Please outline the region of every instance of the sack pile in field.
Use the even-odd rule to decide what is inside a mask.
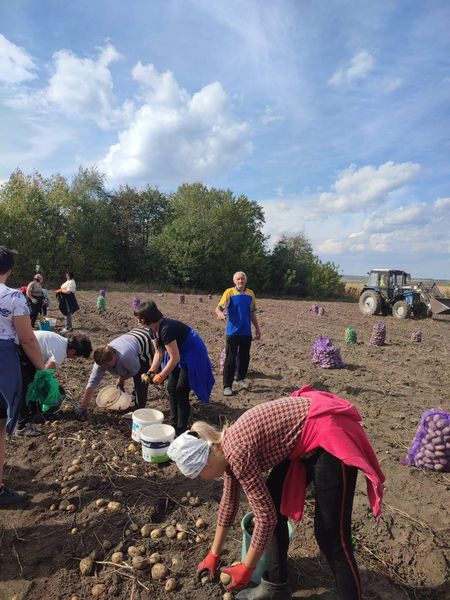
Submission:
[[[422,340],[422,335],[421,331],[417,330],[415,331],[413,331],[411,335],[411,341],[416,342],[421,342]]]
[[[179,298],[178,303],[181,304],[185,304],[185,296],[186,295],[183,294],[179,295]]]
[[[319,307],[318,312],[319,316],[324,316],[325,314],[325,309],[323,307]]]
[[[384,323],[378,322],[373,327],[371,336],[369,342],[370,344],[378,346],[383,346],[385,342],[386,338],[386,327]]]
[[[220,374],[223,374],[225,361],[226,359],[226,348],[225,348],[221,351],[219,361],[219,366]],[[235,377],[237,376],[239,367],[239,354],[236,359],[235,373]]]
[[[336,346],[334,346],[332,341],[330,338],[319,336],[313,343],[311,357],[312,362],[319,365],[322,368],[331,368],[329,369],[342,368],[345,366],[340,353],[340,349]]]
[[[140,307],[141,301],[139,297],[135,297],[133,300],[132,304],[134,309],[136,309]]]
[[[450,472],[450,414],[440,409],[429,409],[422,414],[419,426],[415,437],[408,451],[407,457],[402,462],[405,464],[414,465],[420,468],[430,469],[438,471]]]
[[[344,340],[345,339],[346,344],[356,344],[357,340],[357,333],[355,329],[350,325],[349,324],[345,330]]]
[[[199,296],[198,301],[201,303],[203,303],[203,297],[201,296]]]
[[[315,314],[318,314],[319,310],[319,306],[317,304],[313,304],[310,309],[311,312]]]

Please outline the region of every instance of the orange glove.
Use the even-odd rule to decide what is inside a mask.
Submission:
[[[255,569],[247,567],[243,562],[233,567],[222,568],[221,572],[225,573],[231,576],[232,580],[231,583],[227,586],[227,590],[233,590],[241,588],[246,586],[250,581],[252,576]]]
[[[199,563],[198,567],[196,572],[198,577],[201,577],[202,573],[208,572],[210,576],[211,582],[215,578],[220,557],[221,556],[214,554],[211,550],[203,561]]]
[[[56,293],[54,294],[63,293],[61,289],[59,289],[54,292]]]
[[[160,374],[162,373],[157,373],[159,374],[154,375],[153,379],[153,383],[158,385],[162,384],[165,380],[165,377]]]

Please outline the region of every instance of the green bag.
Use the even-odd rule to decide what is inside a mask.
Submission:
[[[26,398],[26,404],[36,403],[40,406],[42,411],[44,412],[60,404],[61,400],[59,389],[59,385],[54,375],[55,371],[51,369],[44,369],[42,370],[36,371],[33,381],[28,387]]]

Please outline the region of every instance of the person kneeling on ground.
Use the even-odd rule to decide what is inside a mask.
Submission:
[[[50,331],[37,331],[33,333],[37,339],[45,364],[45,368],[55,370],[59,368],[66,358],[73,359],[80,357],[89,358],[92,351],[92,345],[90,340],[87,336],[80,334],[69,334],[67,338]],[[28,388],[34,378],[36,371],[34,366],[25,353],[21,350],[20,355],[22,379],[21,405],[16,433],[23,436],[36,436],[41,435],[41,432],[35,428],[33,424],[38,418],[38,407],[34,404],[29,406],[26,402],[26,397]]]
[[[215,382],[211,364],[205,344],[199,334],[188,325],[176,320],[164,317],[153,301],[143,303],[134,311],[141,325],[149,328],[156,352],[148,374],[155,384],[161,384],[167,379],[167,389],[170,403],[171,423],[178,435],[187,429],[190,415],[190,408],[189,395],[191,388],[202,402],[209,403],[212,388]],[[169,359],[164,361],[166,351]],[[161,365],[163,365],[161,372],[157,373]]]
[[[95,362],[90,375],[81,404],[77,407],[76,414],[77,418],[82,419],[86,416],[88,406],[105,373],[108,372],[118,376],[116,384],[120,389],[124,390],[125,381],[132,377],[134,384],[134,392],[135,404],[138,409],[146,406],[149,381],[141,381],[141,375],[147,373],[154,356],[154,349],[149,331],[140,327],[132,330],[114,339],[107,344],[97,347],[94,351],[93,357]]]
[[[351,518],[358,468],[366,475],[368,495],[375,518],[380,518],[384,476],[365,432],[360,424],[361,416],[352,404],[330,393],[313,390],[310,386],[305,386],[290,397],[263,403],[247,411],[232,425],[220,432],[206,423],[198,422],[171,443],[167,453],[186,477],[207,480],[223,477],[224,489],[219,509],[215,536],[209,553],[197,567],[197,576],[207,574],[215,578],[223,545],[238,510],[240,485],[246,494],[255,517],[255,525],[245,562],[221,570],[231,576],[229,591],[247,587],[263,552],[267,553],[267,568],[258,587],[241,591],[236,597],[240,600],[287,600],[292,597],[288,584],[288,569],[287,556],[289,540],[288,517],[300,520],[303,513],[306,488],[313,481],[315,496],[315,537],[332,570],[340,600],[361,600],[362,595],[359,575],[352,548]],[[266,480],[262,477],[265,471],[271,471]]]

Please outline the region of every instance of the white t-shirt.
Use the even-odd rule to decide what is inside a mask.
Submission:
[[[66,292],[76,293],[76,283],[74,279],[69,279],[71,280],[67,280],[62,284],[60,289]]]
[[[68,340],[56,333],[49,331],[40,330],[34,332],[39,344],[44,361],[46,363],[50,361],[55,363],[59,368],[67,356],[67,350]]]
[[[0,283],[0,339],[12,341],[19,345],[19,341],[14,326],[13,317],[29,315],[29,311],[25,297],[19,290],[7,287],[4,283]]]

